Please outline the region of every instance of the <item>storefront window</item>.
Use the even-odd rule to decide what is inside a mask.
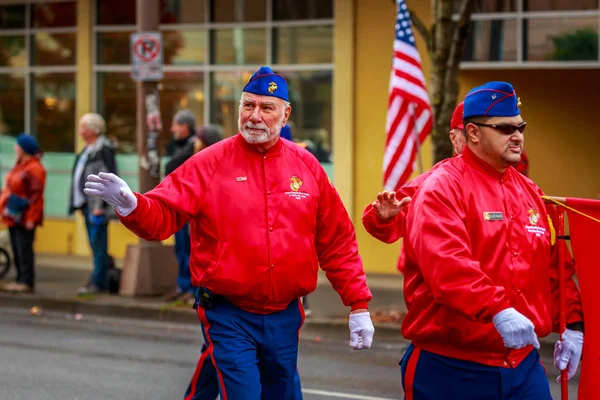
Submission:
[[[96,0],[97,8],[97,25],[136,25],[136,0]]]
[[[251,22],[266,21],[266,2],[271,0],[211,0],[211,8],[212,12],[211,21],[219,23],[244,22]]]
[[[26,20],[25,5],[10,5],[6,6],[0,6],[0,29],[21,29],[25,28]]]
[[[212,38],[214,55],[213,58],[215,64],[231,64],[235,65],[252,64],[263,64],[266,60],[266,29],[260,28],[236,28],[232,29],[220,29],[212,31]]]
[[[73,152],[75,136],[75,73],[33,73],[32,78],[32,126],[31,133],[37,137],[41,147],[47,152]]]
[[[474,4],[473,13],[483,13],[506,12],[513,12],[517,10],[517,0],[474,0]],[[463,1],[461,0],[454,0],[453,5],[453,12],[457,14],[460,10],[460,7]]]
[[[317,26],[315,27],[294,27],[278,28],[274,29],[274,58],[277,64],[302,64],[333,63],[333,26]]]
[[[5,67],[25,67],[27,64],[27,56],[25,48],[25,36],[0,36],[0,66]]]
[[[165,31],[162,33],[164,46],[164,55],[165,64],[170,65],[200,65],[205,63],[205,30],[183,30],[181,31]]]
[[[463,60],[483,62],[490,61],[517,61],[517,32],[516,28],[517,24],[516,20],[494,20],[490,21],[471,21],[471,34],[467,40]]]
[[[76,61],[76,33],[55,33],[41,32],[33,35],[32,61],[33,65],[42,66],[74,65]]]
[[[132,154],[137,152],[136,137],[136,83],[131,78],[130,73],[120,72],[103,72],[97,74],[98,98],[98,112],[105,117],[107,124],[107,136],[117,142],[119,153]],[[180,109],[187,108],[193,110],[199,126],[204,123],[204,75],[200,72],[167,72],[159,85],[161,117],[163,126],[163,130],[161,134],[161,143],[166,146],[171,141],[170,126],[173,115]]]
[[[184,24],[201,23],[205,22],[204,13],[205,15],[205,0],[180,0],[176,1],[168,0],[160,0],[160,24],[182,23]]]
[[[523,0],[523,7],[524,11],[556,11],[579,10],[598,10],[599,6],[599,0]]]
[[[4,73],[0,75],[0,136],[5,135],[15,136],[25,131],[25,120],[24,116],[25,108],[25,77],[23,73]]]
[[[130,36],[132,32],[101,32],[97,34],[97,63],[104,65],[118,65],[129,64],[131,56],[130,41]]]
[[[31,15],[32,21],[31,26],[35,28],[45,28],[68,27],[72,27],[76,26],[76,2],[71,2],[43,3],[37,4],[33,4]]]
[[[211,75],[211,91],[212,95],[211,104],[211,122],[221,126],[225,137],[235,135],[238,131],[238,120],[239,102],[242,90],[245,85],[254,72],[249,70],[242,72],[213,72]]]
[[[598,18],[563,18],[561,19],[533,19],[524,21],[524,30],[526,35],[527,45],[524,49],[524,60],[531,61],[573,61],[598,60]]]
[[[274,20],[292,20],[315,19],[333,19],[333,0],[306,0],[302,1],[294,0],[273,0],[273,10]]]
[[[332,129],[332,71],[296,72],[287,72],[282,73],[288,82],[292,111],[289,121],[294,141],[304,141],[308,144],[308,148],[317,158],[322,163],[331,163]]]

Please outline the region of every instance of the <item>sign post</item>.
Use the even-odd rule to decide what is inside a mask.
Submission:
[[[162,36],[159,30],[159,0],[136,0],[137,32],[132,34],[130,39],[132,67],[131,76],[137,83],[137,110],[136,132],[139,166],[139,192],[144,193],[154,188],[160,181],[160,159],[158,149],[160,134],[163,128],[160,111],[160,102],[158,83],[163,77],[163,51]],[[141,238],[138,245],[128,245],[121,280],[120,294],[126,296],[160,295],[171,291],[176,288],[178,266],[172,246],[166,246],[158,241],[146,241]]]

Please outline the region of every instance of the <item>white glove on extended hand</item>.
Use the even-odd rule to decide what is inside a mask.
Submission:
[[[350,339],[350,346],[355,349],[360,350],[366,348],[370,348],[372,344],[374,332],[375,330],[371,320],[369,312],[360,312],[362,313],[350,314],[349,319]]]
[[[582,353],[583,341],[583,334],[582,332],[566,329],[562,336],[562,340],[557,341],[555,345],[554,356],[554,366],[561,371],[568,367],[568,379],[570,380],[576,374]],[[557,379],[560,380],[560,375]]]
[[[127,216],[137,207],[137,199],[125,181],[114,174],[101,172],[97,175],[89,175],[85,184],[84,194],[101,197],[104,201],[114,207],[121,216]]]
[[[532,322],[526,317],[513,308],[508,308],[496,314],[493,318],[493,323],[503,339],[506,348],[510,348],[519,349],[531,344],[537,349],[539,349],[540,345],[535,332],[535,328]]]

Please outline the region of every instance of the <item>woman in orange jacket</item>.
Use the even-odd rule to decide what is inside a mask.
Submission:
[[[42,225],[43,219],[44,197],[44,190],[46,178],[46,172],[40,161],[40,149],[36,140],[32,135],[20,134],[15,145],[16,163],[7,175],[5,185],[0,195],[0,214],[3,221],[9,228],[10,239],[17,273],[15,282],[4,286],[3,290],[19,293],[32,293],[34,289],[34,258],[33,245],[36,226]]]

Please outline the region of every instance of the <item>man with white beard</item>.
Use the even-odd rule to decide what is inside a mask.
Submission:
[[[315,290],[319,265],[346,306],[351,308],[349,319],[350,346],[355,349],[370,348],[374,332],[367,306],[372,297],[368,287],[352,223],[337,192],[318,161],[307,151],[291,142],[280,139],[280,129],[287,123],[291,110],[286,79],[266,67],[261,67],[250,79],[243,89],[239,109],[239,134],[218,143],[193,156],[152,190],[143,195],[133,192],[122,179],[113,174],[89,175],[85,190],[88,195],[98,196],[116,208],[121,223],[144,240],[165,240],[186,223],[190,221],[192,248],[190,263],[193,285],[199,288],[196,297],[197,312],[212,361],[217,371],[221,398],[253,400],[294,398],[294,379],[297,364],[299,331],[304,321],[304,314],[300,298]]]

